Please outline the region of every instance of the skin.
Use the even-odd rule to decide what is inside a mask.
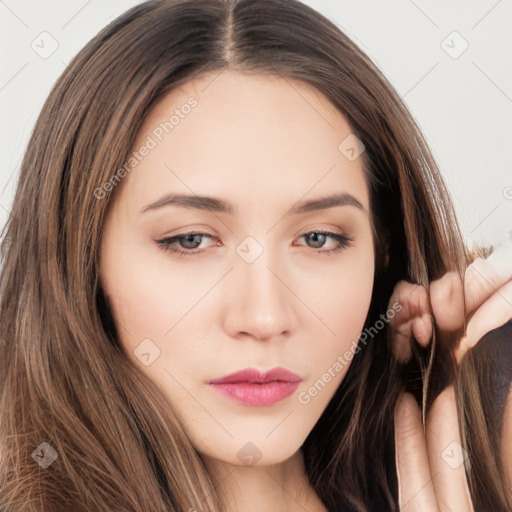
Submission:
[[[369,309],[373,287],[374,257],[368,189],[360,158],[350,161],[337,147],[352,132],[345,118],[317,91],[307,85],[275,77],[224,72],[198,77],[168,94],[147,116],[134,144],[134,150],[143,145],[152,131],[193,95],[199,104],[118,184],[106,218],[100,253],[100,282],[110,302],[125,352],[160,386],[181,419],[192,441],[226,498],[228,511],[319,511],[326,510],[306,479],[300,448],[334,394],[350,365],[341,367],[306,404],[299,400],[358,339]],[[282,365],[304,379],[291,396],[271,406],[253,406],[237,403],[215,391],[205,382],[251,366],[265,370]],[[230,214],[170,205],[141,213],[144,207],[169,193],[214,196],[232,203],[237,212]],[[349,193],[363,206],[344,205],[301,214],[288,212],[296,203],[339,192]],[[157,240],[190,232],[207,234],[194,245],[174,244],[174,248],[197,253],[182,256],[160,248]],[[149,366],[142,364],[133,350],[148,337],[161,353]],[[326,253],[339,245],[333,237],[316,240],[303,235],[321,230],[348,235],[354,240],[339,252]],[[251,264],[236,250],[248,235],[254,239],[246,249],[254,255],[257,241],[263,252]],[[262,458],[247,465],[237,454],[242,448]]]
[[[411,356],[411,344],[414,338],[423,346],[428,346],[432,333],[432,324],[434,319],[441,329],[454,330],[464,326],[464,303],[468,313],[466,330],[454,353],[458,364],[471,348],[489,331],[500,326],[512,317],[512,246],[508,244],[499,249],[486,260],[478,257],[466,270],[463,283],[455,272],[449,272],[440,279],[431,283],[429,293],[424,287],[402,281],[397,284],[389,303],[397,301],[404,306],[400,313],[390,323],[397,331],[392,344],[395,356],[402,361],[407,361]],[[395,412],[396,443],[401,510],[414,511],[473,511],[463,464],[448,464],[447,453],[455,461],[457,446],[461,442],[459,434],[455,398],[453,386],[449,386],[436,399],[427,418],[425,432],[421,420],[421,413],[412,395],[405,393],[398,402]],[[512,393],[509,393],[502,426],[500,447],[505,473],[503,477],[507,487],[512,490]]]
[[[100,282],[111,304],[123,347],[128,355],[161,387],[183,422],[191,440],[226,498],[227,511],[326,510],[307,481],[299,448],[315,425],[348,369],[348,364],[306,405],[298,400],[350,347],[364,326],[373,287],[374,258],[369,213],[369,197],[360,159],[349,161],[337,147],[352,131],[344,118],[321,94],[304,84],[281,79],[225,72],[200,77],[171,92],[149,113],[132,148],[140,148],[155,128],[193,95],[199,105],[159,142],[117,187],[106,218],[100,254]],[[452,389],[441,393],[430,413],[426,437],[418,408],[411,395],[404,395],[397,405],[395,420],[401,510],[472,510],[462,466],[453,471],[439,458],[440,451],[459,436]],[[450,272],[427,290],[401,281],[389,303],[399,300],[407,307],[395,319],[394,353],[400,360],[409,358],[412,335],[425,347],[430,341],[433,317],[448,330],[462,325],[462,285]],[[259,407],[236,403],[212,390],[205,381],[248,367],[267,369],[282,365],[304,378],[294,395],[272,406]],[[506,310],[488,303],[511,276],[501,273],[490,286],[475,281],[479,273],[467,271],[466,301],[472,317],[459,356],[485,332],[501,324]],[[219,197],[231,202],[237,211],[234,215],[171,205],[141,213],[144,207],[170,192]],[[349,192],[365,209],[347,205],[299,215],[286,214],[298,202],[337,192]],[[156,240],[189,232],[205,233],[195,255],[182,256],[161,250]],[[302,235],[320,230],[350,234],[352,245],[330,255],[320,252],[338,246],[330,237],[316,245]],[[149,339],[160,355],[146,367],[133,352],[144,339]],[[241,246],[254,255],[256,245],[238,245],[251,235],[264,252],[250,264],[236,250]],[[258,461],[247,466],[236,454],[250,442],[257,448]]]

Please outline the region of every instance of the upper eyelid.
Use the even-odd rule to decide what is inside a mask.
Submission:
[[[218,238],[217,236],[206,232],[196,231],[190,231],[167,236],[165,236],[159,239],[161,241],[166,240],[183,238],[187,236],[196,235],[201,235],[206,236],[212,238]],[[307,230],[303,232],[299,231],[298,233],[300,233],[299,237],[309,234],[314,233],[321,233],[325,234],[330,235],[344,236],[349,237],[348,233],[344,231],[338,233],[329,229],[318,228],[314,229]]]

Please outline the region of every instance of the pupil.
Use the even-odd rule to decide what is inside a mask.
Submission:
[[[200,244],[200,236],[202,235],[196,234],[192,234],[186,236],[181,239],[185,241],[185,243],[181,245],[184,245],[186,249],[187,248],[195,248],[196,245],[195,242],[199,242]],[[192,245],[187,245],[189,243]]]
[[[322,233],[312,233],[308,236],[313,239],[313,243],[318,243],[319,240],[318,239],[320,236],[320,244],[316,246],[319,247],[321,247],[325,241],[325,239],[326,235]]]

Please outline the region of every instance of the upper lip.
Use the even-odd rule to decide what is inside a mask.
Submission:
[[[255,368],[249,368],[241,370],[220,378],[214,379],[207,381],[210,384],[252,382],[257,383],[264,383],[276,381],[294,382],[298,382],[302,380],[298,375],[282,367],[277,367],[267,371],[261,371]]]

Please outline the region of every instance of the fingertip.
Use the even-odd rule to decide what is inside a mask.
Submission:
[[[395,419],[400,422],[405,421],[412,417],[417,418],[419,409],[418,405],[414,396],[409,392],[404,392],[399,395],[395,407]]]
[[[403,337],[402,339],[393,343],[392,348],[392,352],[396,360],[400,363],[405,364],[410,360],[412,356],[412,352],[410,344],[410,341]]]
[[[462,281],[458,273],[454,271],[450,271],[437,280],[433,281],[430,286],[430,297],[432,310],[436,320],[436,322],[440,329],[445,330],[452,331],[457,329],[464,324],[464,291]]]
[[[415,319],[412,326],[412,332],[416,340],[422,347],[427,348],[429,345],[432,337],[433,327],[433,319],[431,314],[428,313],[423,315],[419,318]]]
[[[455,347],[452,352],[452,353],[455,358],[458,365],[460,365],[461,362],[464,356],[470,347],[468,345],[468,336],[464,335],[459,342]]]

